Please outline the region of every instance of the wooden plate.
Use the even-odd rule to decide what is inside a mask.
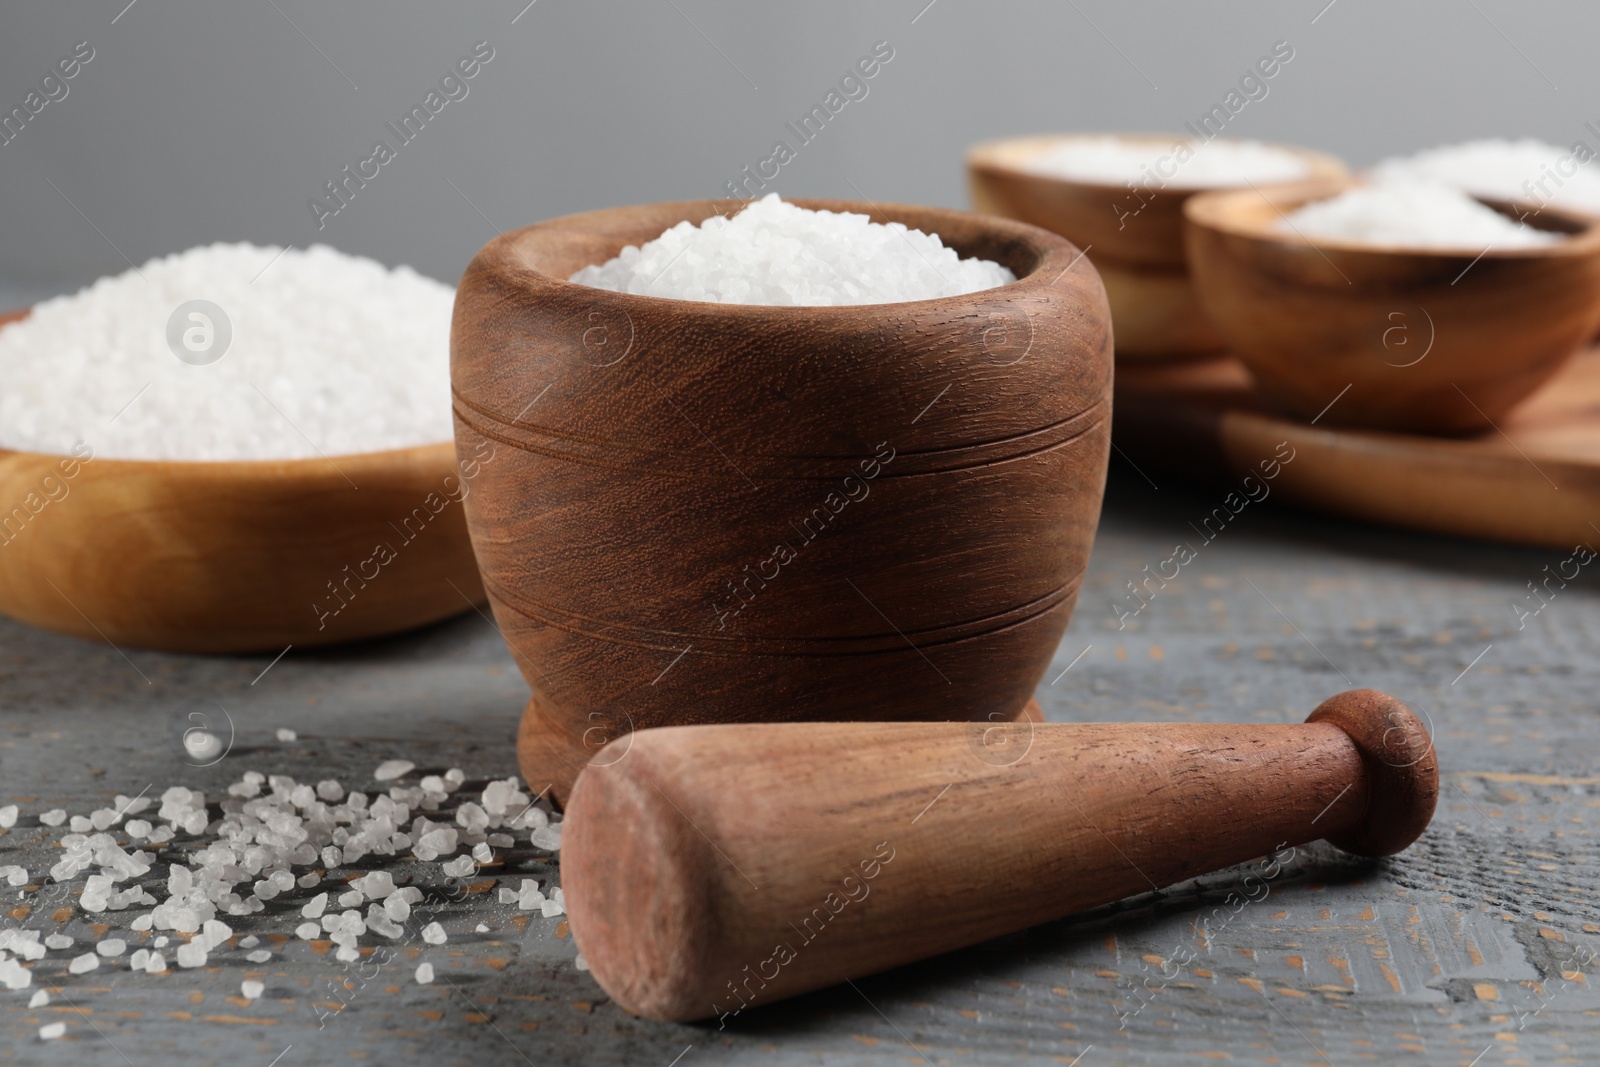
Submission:
[[[1221,508],[1228,490],[1263,498],[1269,496],[1317,511],[1432,532],[1568,550],[1580,542],[1600,543],[1600,348],[1591,348],[1489,431],[1462,439],[1327,428],[1292,419],[1269,410],[1256,393],[1244,365],[1228,356],[1194,363],[1119,365],[1115,390],[1114,439],[1120,450],[1150,476],[1159,471],[1218,487]],[[1282,454],[1293,454],[1268,481],[1263,475]]]

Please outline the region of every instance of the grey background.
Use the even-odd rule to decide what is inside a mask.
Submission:
[[[0,108],[9,112],[77,41],[89,40],[97,57],[0,155],[0,276],[42,292],[75,286],[150,258],[214,240],[331,245],[452,280],[493,232],[555,215],[616,204],[717,195],[725,181],[769,154],[773,141],[879,39],[892,44],[896,57],[777,179],[780,192],[965,206],[961,153],[971,142],[1010,134],[1079,129],[1175,130],[1219,100],[1257,57],[1287,39],[1297,55],[1229,131],[1330,150],[1359,165],[1398,151],[1481,135],[1533,135],[1567,145],[1600,113],[1600,6],[1573,0],[1530,7],[1497,0],[1381,4],[1364,0],[1132,4],[1103,0],[937,1],[764,3],[700,0],[589,3],[515,0],[446,4],[264,0],[99,0],[93,3],[7,4],[0,18]],[[320,233],[306,202],[344,167],[370,154],[372,143],[480,39],[495,47],[494,61]]]

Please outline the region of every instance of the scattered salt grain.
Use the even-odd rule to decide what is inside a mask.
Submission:
[[[14,991],[25,988],[32,983],[32,972],[15,959],[0,959],[0,982],[6,989]]]
[[[185,968],[197,968],[202,966],[207,962],[208,954],[204,941],[198,938],[177,947],[176,959],[179,966]]]
[[[70,973],[75,975],[89,972],[99,967],[99,959],[94,953],[85,953],[73,959],[70,963],[68,969]]]
[[[151,954],[148,949],[141,948],[134,951],[130,956],[128,961],[130,969],[134,971],[140,971],[144,970]]]
[[[415,765],[412,761],[401,759],[383,761],[374,772],[374,779],[381,781],[391,780],[402,777],[414,769]]]
[[[296,927],[295,932],[296,936],[303,940],[309,941],[318,939],[323,932],[320,925],[314,922],[303,923]]]
[[[248,979],[241,982],[241,992],[244,998],[252,1001],[259,998],[263,995],[265,987],[263,982]]]
[[[1390,248],[1446,249],[1479,252],[1491,247],[1499,249],[1536,247],[1561,241],[1561,234],[1536,230],[1495,211],[1456,188],[1436,183],[1394,181],[1355,186],[1333,197],[1310,203],[1287,215],[1278,225],[1284,233]]]
[[[35,992],[30,999],[28,1005],[29,1009],[35,1009],[50,1004],[50,994],[45,990],[42,989]]]
[[[578,954],[575,958],[574,962],[577,970],[587,972],[589,968],[588,962],[582,954]]]
[[[1593,154],[1577,153],[1572,149],[1533,139],[1483,139],[1425,149],[1409,156],[1388,158],[1372,167],[1369,175],[1377,181],[1421,180],[1450,184],[1481,197],[1553,205],[1600,216],[1600,167],[1593,162]]]
[[[291,742],[297,740],[298,735],[295,730],[284,728],[278,728],[276,731],[276,739],[280,742]]]
[[[447,942],[448,936],[439,922],[431,922],[424,927],[421,932],[422,939],[427,943],[433,945],[441,945]]]
[[[145,969],[146,973],[155,974],[161,973],[167,970],[167,966],[163,954],[159,952],[152,952],[149,957],[145,965]]]
[[[712,216],[698,226],[684,220],[642,246],[627,246],[618,256],[603,264],[586,267],[571,276],[572,282],[620,292],[688,300],[739,304],[839,306],[934,299],[990,289],[1017,280],[1010,270],[992,260],[962,259],[936,236],[897,223],[879,224],[862,214],[813,211],[784,202],[775,192],[753,202],[731,218]]]
[[[43,1040],[52,1040],[57,1039],[63,1036],[66,1029],[65,1024],[61,1022],[53,1022],[41,1026],[38,1031],[39,1037]]]
[[[25,885],[28,881],[28,873],[24,867],[17,865],[0,866],[0,876],[3,876],[8,886],[13,887],[19,887]]]
[[[1147,189],[1241,187],[1254,183],[1279,182],[1304,178],[1310,171],[1303,159],[1291,151],[1254,141],[1220,139],[1204,142],[1179,137],[1168,141],[1134,140],[1112,136],[1092,135],[1068,138],[1030,160],[1027,166],[1033,172],[1084,182],[1121,186],[1131,183]]]
[[[19,811],[19,806],[14,804],[0,807],[0,828],[10,828],[15,825],[18,817]]]
[[[126,942],[121,939],[112,938],[98,942],[95,947],[97,952],[100,956],[109,958],[122,956],[126,948]]]
[[[40,820],[43,825],[53,827],[61,825],[67,820],[68,815],[66,811],[62,809],[52,809],[45,812],[40,815]]]
[[[272,953],[269,950],[263,949],[252,951],[247,953],[245,959],[252,963],[260,964],[270,961],[272,957]]]
[[[431,984],[434,979],[434,969],[432,964],[428,962],[424,962],[418,966],[415,972],[415,981],[419,984]]]
[[[53,933],[44,937],[44,944],[50,949],[58,951],[69,947],[74,943],[74,939],[70,936],[57,933]]]
[[[489,931],[489,927],[483,923],[478,923],[475,928],[475,932],[480,933],[485,933]]]
[[[0,330],[0,359],[7,385],[0,397],[0,446],[64,455],[80,440],[92,443],[96,457],[189,460],[304,458],[406,447],[451,439],[447,342],[454,290],[404,267],[394,269],[323,246],[286,250],[242,244],[212,244],[147,262],[141,268],[101,279],[77,293],[36,304],[29,318]],[[213,303],[210,326],[182,306],[196,299]],[[177,357],[192,357],[217,359],[200,367]],[[183,344],[168,344],[169,330],[182,331]],[[218,353],[225,330],[232,340]]]
[[[318,919],[324,914],[328,900],[328,892],[320,892],[300,908],[300,914],[304,917],[310,919]]]

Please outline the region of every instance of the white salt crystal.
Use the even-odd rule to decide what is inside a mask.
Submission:
[[[1253,141],[1216,139],[1203,143],[1191,138],[1174,138],[1170,141],[1146,141],[1099,135],[1070,137],[1027,162],[1030,171],[1082,182],[1121,186],[1131,183],[1147,189],[1239,187],[1270,182],[1280,182],[1304,178],[1310,171],[1303,159],[1291,151]]]
[[[441,868],[446,875],[454,877],[464,877],[473,873],[476,869],[476,864],[472,856],[464,855],[457,859],[444,863]]]
[[[35,992],[30,999],[28,1005],[29,1009],[34,1009],[50,1004],[50,994],[45,990],[42,989]]]
[[[403,896],[395,894],[385,899],[382,906],[385,914],[388,918],[397,922],[402,922],[409,917],[411,908],[409,901]]]
[[[342,962],[352,962],[360,958],[360,953],[358,949],[353,945],[343,945],[338,948],[335,953],[335,958]]]
[[[296,936],[303,940],[309,941],[319,939],[323,931],[321,927],[318,923],[312,922],[305,922],[296,927],[295,932]]]
[[[239,941],[239,947],[245,949],[250,949],[256,947],[259,943],[259,938],[254,935],[247,935]]]
[[[574,961],[576,969],[580,971],[588,971],[589,967],[588,962],[582,954],[578,954]]]
[[[262,996],[265,988],[263,983],[259,981],[247,979],[241,982],[241,993],[246,1000],[255,1000]]]
[[[134,951],[129,958],[129,965],[131,970],[138,971],[143,971],[145,968],[150,956],[150,950],[141,948]]]
[[[96,952],[103,957],[117,957],[122,955],[127,947],[123,939],[110,938],[96,943]]]
[[[374,773],[374,778],[381,781],[390,780],[402,777],[414,769],[415,765],[412,761],[401,759],[395,759],[382,762]]]
[[[1479,252],[1487,248],[1524,248],[1552,244],[1562,239],[1562,235],[1534,229],[1493,210],[1453,186],[1417,181],[1394,181],[1355,186],[1335,196],[1308,204],[1290,213],[1277,224],[1283,233],[1391,248],[1440,249]]]
[[[320,892],[300,908],[300,913],[304,918],[315,919],[322,917],[326,908],[329,896],[327,892]]]
[[[70,295],[38,303],[29,318],[0,331],[0,367],[6,368],[6,388],[0,395],[0,446],[64,454],[79,440],[91,442],[97,457],[210,460],[304,458],[405,447],[451,439],[447,343],[454,290],[402,266],[396,270],[322,246],[284,251],[245,244],[213,244],[155,260]],[[170,320],[187,333],[202,328],[181,306],[200,298],[220,308],[226,322],[212,322],[211,342],[218,341],[226,324],[232,340],[214,363],[196,367],[180,359],[166,338]]]
[[[45,812],[40,815],[40,820],[43,825],[54,827],[63,824],[67,818],[67,812],[63,809],[52,809]]]
[[[385,898],[395,891],[395,887],[392,875],[385,871],[375,871],[368,874],[354,883],[366,897],[377,900]]]
[[[66,1028],[65,1024],[61,1022],[54,1022],[40,1026],[38,1032],[40,1039],[45,1040],[52,1040],[60,1038],[64,1035]]]
[[[19,811],[19,806],[14,804],[0,807],[0,828],[10,828],[15,825],[18,817]]]
[[[931,299],[990,289],[1017,280],[1009,269],[988,260],[962,259],[935,236],[896,223],[878,225],[862,214],[811,211],[785,202],[772,192],[729,218],[714,215],[699,226],[683,221],[642,246],[627,246],[619,256],[603,264],[587,267],[570,276],[573,282],[614,291],[687,300],[766,305],[853,305]]]
[[[61,950],[69,947],[74,943],[74,939],[67,935],[57,933],[53,933],[44,937],[44,944],[49,948],[53,950]]]
[[[177,947],[176,958],[179,966],[185,968],[197,968],[202,966],[206,963],[208,955],[205,944],[202,939],[197,938]]]
[[[94,953],[85,953],[73,959],[69,965],[68,972],[75,975],[92,971],[99,967],[99,959]]]
[[[9,990],[15,991],[29,986],[32,981],[32,972],[20,964],[16,959],[0,958],[0,984]]]
[[[415,973],[415,981],[419,984],[431,984],[434,979],[434,969],[432,964],[428,962],[424,962],[417,967]]]
[[[427,943],[433,945],[442,945],[448,940],[448,936],[439,922],[431,922],[424,927],[421,932],[422,939]]]
[[[1422,150],[1409,156],[1388,158],[1373,166],[1369,173],[1376,181],[1421,180],[1453,185],[1481,197],[1552,205],[1600,216],[1600,168],[1592,161],[1587,162],[1569,148],[1528,138],[1515,140],[1483,139]]]
[[[17,887],[25,885],[28,881],[28,873],[24,867],[18,865],[0,866],[0,876],[4,876],[8,886]]]
[[[361,891],[357,889],[341,894],[338,898],[339,907],[348,908],[358,907],[365,899]]]
[[[145,966],[146,973],[154,974],[166,971],[167,965],[161,952],[151,952]]]
[[[245,957],[248,962],[259,964],[270,961],[272,957],[272,953],[268,950],[264,949],[260,949],[254,951],[248,952]]]
[[[340,782],[336,780],[328,779],[318,783],[315,788],[315,792],[320,799],[330,802],[337,802],[344,797],[344,790]]]
[[[291,742],[297,740],[297,731],[285,728],[278,728],[276,731],[276,739],[280,742]]]
[[[489,928],[485,923],[478,923],[475,928],[475,932],[480,933],[484,933],[488,932]]]

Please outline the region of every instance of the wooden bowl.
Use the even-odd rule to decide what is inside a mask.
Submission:
[[[679,223],[737,209],[737,200],[622,207],[547,221],[494,239],[473,260],[459,286],[451,341],[457,441],[464,456],[489,440],[504,450],[467,499],[467,517],[491,604],[533,690],[519,745],[525,778],[561,799],[585,761],[608,740],[634,728],[732,721],[1011,718],[1027,703],[1069,619],[1097,524],[1109,444],[1111,328],[1096,272],[1067,240],[1019,222],[931,208],[797,200],[805,207],[858,212],[935,233],[961,253],[1005,262],[1022,280],[1000,288],[948,299],[849,307],[746,306],[659,299],[604,291],[563,280]]]
[[[219,462],[139,461],[0,450],[0,613],[36,626],[93,640],[179,652],[239,653],[325,645],[397,632],[458,614],[483,597],[458,497],[474,483],[459,470],[454,447],[448,442],[406,449],[304,460]],[[0,324],[22,317],[23,312],[0,317]]]
[[[1312,182],[1278,189],[1216,192],[1191,199],[1186,207],[1186,243],[1201,304],[1271,401],[1294,416],[1338,425],[1455,435],[1491,428],[1578,352],[1600,324],[1600,221],[1548,207],[1528,220],[1532,226],[1573,236],[1553,245],[1532,248],[1449,251],[1390,248],[1320,239],[1314,242],[1279,224],[1282,216],[1309,202],[1337,194],[1342,182]],[[1485,201],[1510,215],[1512,205]]]
[[[1029,222],[1063,235],[1086,250],[1098,269],[1106,289],[1115,325],[1116,352],[1119,359],[1163,359],[1192,357],[1216,352],[1225,345],[1200,308],[1190,282],[1183,244],[1183,206],[1188,199],[1205,188],[1173,185],[1141,200],[1124,185],[1077,181],[1030,170],[1033,159],[1081,135],[1046,135],[991,142],[972,147],[967,156],[970,194],[976,210]],[[1332,156],[1287,146],[1277,146],[1304,159],[1312,177],[1346,178],[1346,165]],[[1119,139],[1165,149],[1183,138],[1167,135],[1116,135]]]

